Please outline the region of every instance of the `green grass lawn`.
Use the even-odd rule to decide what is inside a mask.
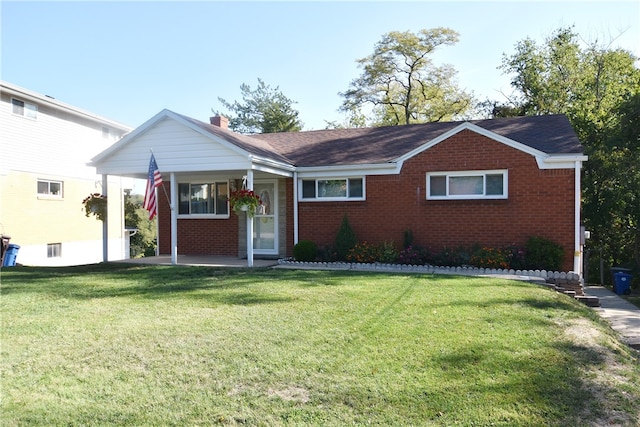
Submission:
[[[535,285],[489,278],[318,271],[142,266],[109,264],[74,268],[12,268],[1,271],[1,303],[2,322],[0,423],[4,426],[41,425],[334,425],[535,426],[638,425],[640,409],[640,370],[635,352],[620,344],[592,310],[563,295]]]

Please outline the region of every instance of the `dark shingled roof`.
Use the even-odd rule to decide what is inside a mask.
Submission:
[[[298,132],[246,135],[240,134],[184,116],[181,116],[195,125],[232,143],[251,154],[296,166],[327,166],[357,164],[377,164],[390,162],[404,155],[455,128],[465,122],[444,122],[371,128],[336,129]],[[539,116],[513,117],[471,121],[469,122],[494,133],[548,154],[583,154],[583,148],[567,117],[563,115],[545,115]]]
[[[369,128],[341,129],[253,135],[251,138],[267,142],[278,152],[288,158],[297,166],[320,166],[377,163],[389,162],[423,145],[464,122],[436,122],[423,124]],[[469,121],[480,127],[548,154],[583,154],[583,149],[568,119],[563,115],[548,115],[544,116],[532,116]]]

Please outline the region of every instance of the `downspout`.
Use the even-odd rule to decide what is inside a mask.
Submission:
[[[294,234],[293,239],[294,247],[298,243],[299,239],[298,218],[298,183],[297,172],[293,172],[293,218]]]
[[[248,214],[246,215],[247,233],[246,239],[247,241],[247,267],[253,267],[253,256],[254,258],[253,249],[253,240],[252,242],[253,234],[253,218]],[[247,172],[246,186],[248,190],[253,190],[253,170],[249,169]]]
[[[121,240],[120,251],[121,255],[120,256],[121,259],[129,259],[131,255],[127,251],[128,245],[126,245],[126,240],[129,239],[129,232],[125,231],[125,200],[122,177],[120,175],[118,186],[118,190],[120,194],[120,236]]]
[[[177,213],[175,208],[175,200],[177,200],[177,185],[174,171],[170,173],[171,193],[171,200],[169,200],[170,205],[171,219],[171,261],[172,265],[177,265],[178,246],[177,219]]]
[[[581,262],[582,260],[581,243],[581,170],[582,162],[576,159],[575,164],[575,187],[574,191],[575,195],[574,218],[574,264],[573,269],[575,273],[580,274],[582,273]]]
[[[108,225],[109,219],[108,208],[109,204],[107,202],[107,211],[102,226],[102,238],[103,262],[108,262]],[[102,195],[106,197],[108,202],[108,174],[102,174]]]

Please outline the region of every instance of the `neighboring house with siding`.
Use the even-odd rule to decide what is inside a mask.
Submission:
[[[0,87],[0,233],[11,236],[11,242],[20,246],[16,263],[37,266],[75,265],[103,261],[103,223],[92,216],[86,217],[83,210],[82,200],[91,193],[103,193],[103,179],[88,163],[92,157],[122,138],[132,128],[61,102],[51,97],[2,81]],[[108,258],[112,260],[127,258],[125,243],[127,234],[124,230],[122,178],[113,176],[108,179],[109,220],[108,235],[109,248]],[[132,181],[126,179],[129,189]]]
[[[477,244],[499,247],[514,244],[523,245],[530,236],[543,236],[560,244],[565,250],[563,269],[581,272],[580,181],[582,163],[588,159],[566,116],[558,115],[523,117],[374,128],[342,129],[244,136],[226,129],[226,119],[214,116],[208,124],[165,109],[92,160],[99,173],[145,179],[151,149],[154,153],[169,197],[159,194],[159,253],[170,254],[175,263],[179,254],[247,256],[251,266],[253,257],[290,257],[296,242],[309,239],[320,246],[332,244],[345,213],[359,240],[374,243],[393,241],[399,245],[406,230],[412,230],[415,244],[435,249]],[[243,180],[269,203],[252,221],[233,214],[226,201],[229,192],[242,185]]]

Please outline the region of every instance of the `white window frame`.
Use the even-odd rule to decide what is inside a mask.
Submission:
[[[62,199],[64,192],[64,182],[62,181],[46,179],[37,179],[37,186],[36,190],[38,198],[55,199]],[[58,184],[60,188],[59,194],[51,194],[51,184]],[[41,183],[46,183],[48,192],[46,193],[41,193],[39,189]]]
[[[454,171],[432,172],[427,173],[426,178],[427,191],[426,196],[427,200],[493,200],[508,199],[508,170],[503,169],[499,170],[464,171]],[[449,186],[451,177],[479,177],[483,177],[483,185],[482,194],[450,194]],[[503,181],[503,193],[499,195],[493,194],[486,194],[486,179],[487,175],[497,175],[502,173]],[[445,195],[431,195],[431,177],[440,177],[445,177],[446,188]]]
[[[350,177],[337,177],[315,178],[303,178],[299,179],[299,192],[298,196],[300,201],[316,201],[320,202],[327,201],[362,201],[366,200],[366,181],[364,176],[352,176]],[[325,197],[319,196],[319,182],[324,181],[342,181],[343,179],[347,184],[346,196],[330,197]],[[362,180],[362,196],[350,197],[350,187],[349,180]],[[304,197],[304,193],[303,191],[304,187],[303,183],[306,181],[314,181],[315,185],[315,193],[314,197]]]
[[[12,109],[12,113],[17,116],[23,117],[28,119],[35,120],[37,119],[38,111],[38,107],[36,104],[30,103],[20,99],[16,98],[11,98]],[[22,108],[20,112],[16,111],[16,107]],[[21,103],[23,105],[18,105],[17,103]]]
[[[180,185],[189,185],[189,197],[191,197],[191,185],[201,185],[205,184],[210,186],[215,185],[216,190],[218,184],[226,184],[227,188],[227,198],[231,190],[231,186],[228,180],[204,180],[197,180],[189,182],[178,182],[178,218],[201,219],[228,219],[230,216],[230,208],[228,200],[226,201],[227,213],[222,214],[214,213],[191,213],[191,200],[189,200],[189,207],[190,213],[186,214],[180,212]],[[213,196],[215,201],[217,194]]]

